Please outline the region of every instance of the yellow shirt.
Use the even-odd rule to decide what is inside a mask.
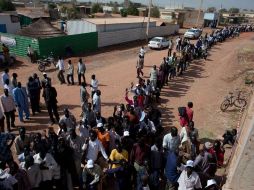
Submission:
[[[128,153],[127,151],[123,149],[121,153],[120,153],[115,149],[114,148],[111,152],[110,156],[110,160],[113,161],[119,161],[124,159],[124,160],[128,161]],[[121,166],[118,164],[114,164],[113,163],[112,168],[116,168]]]

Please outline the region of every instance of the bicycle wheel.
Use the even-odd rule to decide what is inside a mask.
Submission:
[[[241,98],[239,98],[234,101],[234,105],[239,108],[244,108],[247,104],[246,100]]]
[[[40,64],[39,63],[38,70],[41,72],[45,71],[45,65]]]
[[[226,111],[230,104],[230,101],[226,99],[226,100],[223,101],[220,107],[220,108],[222,112]]]

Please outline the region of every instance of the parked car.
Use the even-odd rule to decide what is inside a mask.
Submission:
[[[194,39],[196,39],[200,37],[202,33],[202,30],[200,29],[193,28],[188,30],[187,30],[184,35],[185,38]]]
[[[162,37],[155,37],[151,39],[148,44],[148,47],[152,49],[162,49],[169,46],[169,42],[166,38]]]

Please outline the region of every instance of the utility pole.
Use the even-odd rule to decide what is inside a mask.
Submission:
[[[196,27],[198,27],[200,17],[201,11],[203,4],[203,0],[200,0],[200,3],[198,17],[196,23]]]
[[[152,0],[149,0],[149,4],[148,17],[147,28],[146,32],[147,42],[149,38],[149,32],[150,18],[151,12]]]

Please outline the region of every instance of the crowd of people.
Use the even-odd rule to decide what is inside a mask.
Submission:
[[[198,130],[195,126],[194,119],[194,106],[192,102],[188,102],[186,106],[179,107],[179,126],[171,127],[166,134],[161,120],[162,113],[156,106],[156,102],[160,102],[160,90],[171,80],[187,72],[187,66],[195,59],[193,48],[196,49],[198,45],[207,45],[210,35],[199,39],[196,45],[191,44],[189,40],[181,39],[176,41],[176,52],[173,52],[173,39],[170,43],[168,54],[158,66],[154,65],[150,72],[150,78],[144,81],[142,69],[145,63],[145,50],[143,46],[139,52],[137,70],[138,84],[131,83],[130,87],[126,88],[125,95],[126,104],[120,104],[114,107],[112,115],[106,119],[101,113],[101,92],[99,88],[99,81],[92,74],[90,85],[85,77],[86,66],[80,58],[77,72],[80,88],[80,121],[73,115],[67,107],[63,111],[63,115],[59,116],[58,109],[57,92],[53,85],[50,77],[44,72],[42,81],[35,74],[29,78],[26,87],[22,86],[18,79],[17,73],[13,73],[11,79],[7,68],[2,75],[2,87],[5,93],[1,96],[0,123],[0,190],[43,190],[48,189],[71,190],[75,188],[91,190],[102,189],[129,190],[133,189],[142,190],[153,190],[157,189],[174,190],[194,190],[198,189],[215,190],[220,189],[220,185],[215,176],[217,168],[224,167],[224,152],[223,145],[228,144],[233,145],[236,139],[237,130],[227,131],[223,136],[224,140],[207,141],[201,144]],[[21,122],[30,119],[30,109],[33,115],[40,114],[42,108],[40,96],[44,98],[45,104],[51,124],[58,124],[58,130],[51,127],[41,132],[26,134],[26,127],[18,127],[19,135],[15,136],[12,132],[15,127],[15,112],[18,111],[18,117]],[[57,66],[59,68],[58,77],[61,84],[65,83],[64,68],[64,60],[60,57]],[[74,84],[73,78],[74,70],[72,63],[68,61],[67,81],[70,85]],[[215,34],[229,39],[232,28],[225,28]]]

